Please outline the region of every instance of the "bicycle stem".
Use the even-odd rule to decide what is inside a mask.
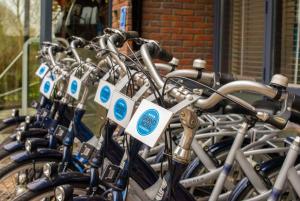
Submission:
[[[181,163],[189,163],[191,150],[190,149],[194,136],[200,124],[197,114],[193,111],[192,107],[188,107],[188,108],[183,109],[180,114],[180,120],[182,124],[184,130],[178,146],[175,148],[174,155],[174,160]]]

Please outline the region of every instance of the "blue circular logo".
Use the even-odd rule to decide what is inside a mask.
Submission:
[[[159,120],[159,114],[157,110],[153,109],[148,109],[142,114],[137,123],[137,131],[140,135],[145,136],[146,136],[152,133],[156,128],[158,124]]]
[[[100,100],[104,103],[106,103],[109,99],[111,95],[111,92],[109,87],[107,86],[105,86],[101,89],[100,94]]]
[[[127,105],[125,100],[121,98],[117,100],[114,106],[114,115],[117,120],[122,121],[125,117],[127,113]]]
[[[39,71],[39,74],[42,75],[45,71],[45,66],[42,66]]]
[[[50,88],[50,81],[46,81],[44,85],[44,92],[47,93],[49,92]]]
[[[76,80],[73,80],[71,84],[70,89],[71,93],[74,94],[78,91],[77,90],[78,85]]]

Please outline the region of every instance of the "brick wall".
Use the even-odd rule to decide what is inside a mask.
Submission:
[[[151,39],[158,40],[163,47],[173,53],[173,55],[180,59],[180,67],[185,68],[191,68],[193,59],[198,58],[204,58],[208,63],[207,68],[212,70],[213,28],[213,1],[211,0],[143,0],[142,27],[142,37]],[[115,10],[119,12],[121,6],[129,6],[129,12],[127,18],[127,26],[128,30],[131,29],[131,0],[113,0],[113,26],[118,27],[119,18],[114,11]]]

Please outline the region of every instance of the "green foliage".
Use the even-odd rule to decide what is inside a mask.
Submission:
[[[23,37],[22,33],[11,34],[15,31],[21,30],[18,23],[14,24],[10,24],[7,22],[13,22],[17,20],[13,18],[17,18],[16,14],[10,10],[4,5],[0,3],[0,9],[6,12],[0,12],[0,18],[4,20],[0,22],[0,75],[5,69],[15,58],[22,50],[23,46]],[[5,75],[0,81],[0,95],[2,94],[21,87],[22,85],[22,58],[21,56],[13,66]],[[39,61],[35,57],[37,53],[39,46],[36,44],[30,46],[29,69],[29,82],[31,83],[39,81],[34,77],[34,73],[37,68]],[[20,106],[21,102],[21,91],[17,92],[7,96],[0,97],[0,109],[10,107]],[[29,89],[29,98],[32,100],[38,97],[38,84]],[[7,30],[10,29],[10,31]]]

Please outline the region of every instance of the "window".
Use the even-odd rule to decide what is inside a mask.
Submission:
[[[300,20],[299,15],[299,0],[286,0],[282,2],[282,17],[281,40],[281,48],[279,73],[283,74],[289,78],[289,82],[293,84],[300,84],[299,63],[299,41],[300,37],[299,32],[300,32],[299,21]]]
[[[263,76],[264,50],[264,1],[260,0],[230,0],[229,6],[227,5],[229,8],[224,10],[224,22],[227,25],[224,25],[223,54],[222,68],[229,72],[244,76],[250,76],[255,78],[258,80],[262,80]]]

